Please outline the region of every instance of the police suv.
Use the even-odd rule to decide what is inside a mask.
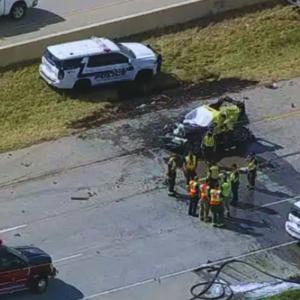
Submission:
[[[60,89],[71,89],[75,88],[82,89],[86,89],[92,86],[116,82],[137,80],[144,81],[148,80],[159,72],[161,64],[161,56],[154,52],[154,50],[148,46],[138,43],[117,43],[105,38],[93,37],[89,39],[61,44],[48,47],[43,55],[41,64],[39,69],[41,77],[49,84]]]

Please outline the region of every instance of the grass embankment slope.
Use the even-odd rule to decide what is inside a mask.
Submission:
[[[300,298],[300,290],[291,290],[293,291],[288,291],[276,296],[269,297],[267,298],[262,299],[264,300],[299,300]]]
[[[177,78],[180,82],[193,83],[199,83],[209,80],[217,81],[228,78],[236,78],[244,80],[254,80],[258,82],[290,78],[300,75],[300,16],[292,7],[278,5],[259,11],[249,11],[243,15],[236,13],[224,19],[218,18],[209,23],[205,24],[201,21],[156,32],[138,38],[152,45],[163,54],[164,60],[163,71]],[[59,93],[49,88],[45,83],[38,79],[38,65],[32,65],[24,68],[7,71],[0,73],[0,151],[6,151],[68,134],[70,130],[69,124],[81,118],[87,117],[95,112],[103,111],[103,116],[113,111],[112,107],[105,108],[107,104],[117,105],[118,100],[116,94],[108,96],[100,89],[85,95],[74,95]],[[110,97],[116,100],[112,102],[106,99]]]

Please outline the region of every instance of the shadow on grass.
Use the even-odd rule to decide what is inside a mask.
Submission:
[[[199,97],[203,98],[218,97],[226,93],[237,92],[245,88],[256,85],[257,81],[246,80],[237,78],[230,78],[216,79],[212,78],[195,84],[183,82],[172,74],[162,73],[150,82],[145,84],[139,84],[135,82],[129,82],[92,88],[92,90],[85,92],[68,92],[68,96],[75,100],[97,103],[101,102],[105,103],[105,107],[84,118],[75,121],[69,124],[69,128],[78,129],[84,129],[96,127],[104,123],[118,119],[127,117],[128,118],[145,113],[161,109],[178,107],[194,100]]]

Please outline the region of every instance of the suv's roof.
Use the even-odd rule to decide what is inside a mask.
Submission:
[[[105,38],[100,38],[92,37],[92,38],[84,40],[66,43],[50,46],[47,48],[57,59],[61,60],[65,60],[67,59],[83,57],[92,55],[119,51],[119,47],[113,42]]]

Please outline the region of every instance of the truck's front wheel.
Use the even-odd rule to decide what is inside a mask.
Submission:
[[[135,78],[135,81],[139,83],[144,83],[148,82],[152,79],[153,75],[153,74],[152,70],[142,70],[140,71],[139,71]]]
[[[26,15],[27,7],[25,3],[21,2],[18,2],[13,5],[13,6],[10,13],[11,18],[15,20],[20,20]]]
[[[33,279],[31,283],[31,291],[36,294],[43,294],[41,293],[47,292],[46,291],[48,287],[48,277],[46,276],[40,276],[40,277]]]

